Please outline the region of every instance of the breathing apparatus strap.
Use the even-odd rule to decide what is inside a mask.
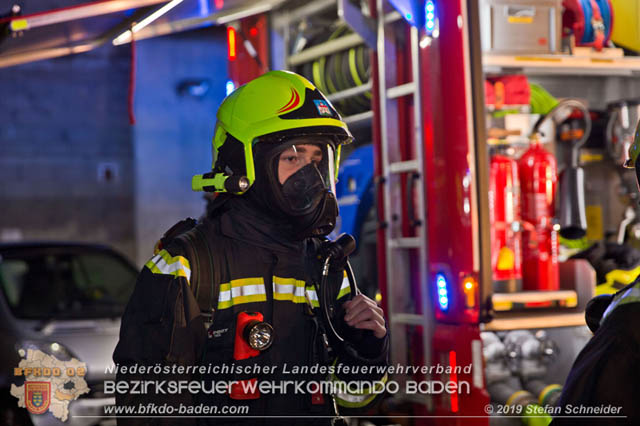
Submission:
[[[221,238],[211,238],[212,235],[217,235],[217,223],[205,218],[198,223],[194,219],[188,218],[175,225],[167,232],[161,241],[165,247],[175,241],[179,245],[190,262],[192,272],[190,286],[199,306],[201,313],[205,318],[205,325],[211,325],[219,296],[221,280],[221,272],[224,266],[222,257],[218,253],[223,253],[224,243]]]

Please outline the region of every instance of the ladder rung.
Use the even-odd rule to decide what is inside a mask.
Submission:
[[[402,19],[402,15],[397,11],[395,10],[385,15],[383,19],[385,24],[387,24],[395,22],[401,19]]]
[[[364,121],[371,120],[373,117],[373,112],[371,111],[366,111],[361,113],[360,113],[344,117],[343,116],[343,121],[348,125],[354,125],[360,123]]]
[[[399,314],[393,314],[390,319],[392,324],[400,324],[417,325],[421,325],[425,324],[425,319],[422,315],[414,314],[401,313]]]
[[[363,44],[364,40],[357,34],[353,33],[348,35],[337,38],[311,47],[304,50],[299,53],[292,55],[288,58],[288,62],[289,66],[296,66],[319,58],[325,56]]]
[[[419,248],[421,244],[420,238],[416,237],[408,237],[406,238],[397,238],[389,240],[389,246],[392,248]]]
[[[397,162],[389,164],[389,171],[392,173],[403,173],[407,172],[414,171],[420,172],[419,168],[419,164],[417,160],[411,160],[407,161]]]
[[[361,85],[357,86],[338,92],[328,95],[327,98],[329,101],[334,102],[347,98],[355,96],[366,92],[370,90],[372,86],[370,81],[369,81]]]
[[[393,99],[415,93],[416,85],[412,82],[409,83],[406,83],[398,86],[392,87],[387,89],[387,97]]]

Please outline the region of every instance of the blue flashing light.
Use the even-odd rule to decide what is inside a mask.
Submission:
[[[404,20],[412,26],[424,26],[423,19],[424,19],[423,4],[413,0],[389,0],[394,9],[398,11]]]
[[[448,295],[447,282],[444,274],[440,273],[436,275],[436,285],[438,289],[438,300],[441,310],[446,311],[448,308]]]
[[[425,4],[425,24],[426,32],[430,37],[435,29],[436,25],[436,15],[435,4],[433,0],[428,0]]]
[[[226,94],[227,96],[232,93],[235,89],[235,85],[233,81],[232,80],[228,80],[226,83]]]

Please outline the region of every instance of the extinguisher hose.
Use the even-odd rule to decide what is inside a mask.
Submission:
[[[558,110],[568,106],[580,110],[583,114],[583,120],[585,124],[584,132],[582,136],[578,141],[574,143],[573,148],[575,150],[579,149],[587,140],[591,132],[592,124],[591,118],[588,110],[582,102],[576,99],[568,98],[559,101],[557,105],[546,114],[542,115],[536,122],[533,127],[531,134],[532,136],[538,133],[541,126],[547,119],[553,117]]]

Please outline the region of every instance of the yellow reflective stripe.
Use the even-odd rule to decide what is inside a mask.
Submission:
[[[253,278],[246,278],[233,280],[229,283],[224,283],[220,285],[220,288],[218,300],[218,309],[225,309],[235,305],[247,303],[266,301],[266,293],[264,283],[264,279],[261,277],[255,277]]]
[[[273,294],[274,300],[287,301],[291,301],[295,303],[306,303],[305,292],[305,282],[301,280],[297,280],[294,278],[285,278],[274,276],[272,277],[273,284]]]
[[[345,295],[350,293],[350,290],[349,281],[347,277],[346,271],[345,271],[343,276],[344,276],[339,292],[337,296],[337,299],[339,299]]]
[[[366,406],[374,400],[377,395],[373,394],[364,396],[357,396],[346,394],[336,394],[336,403],[340,406],[347,408],[360,408]]]
[[[188,282],[190,281],[191,271],[189,263],[187,259],[181,256],[171,256],[167,251],[163,249],[156,255],[149,260],[145,265],[153,274],[170,275],[177,277],[181,276],[186,278]]]
[[[388,373],[385,373],[380,379],[375,381],[374,390],[375,392],[379,392],[382,388],[388,381]],[[348,392],[349,395],[356,396],[365,396],[369,395],[373,392],[369,387],[364,387],[361,393],[354,393]],[[337,382],[342,383],[342,381],[333,373],[329,379],[333,382]]]

